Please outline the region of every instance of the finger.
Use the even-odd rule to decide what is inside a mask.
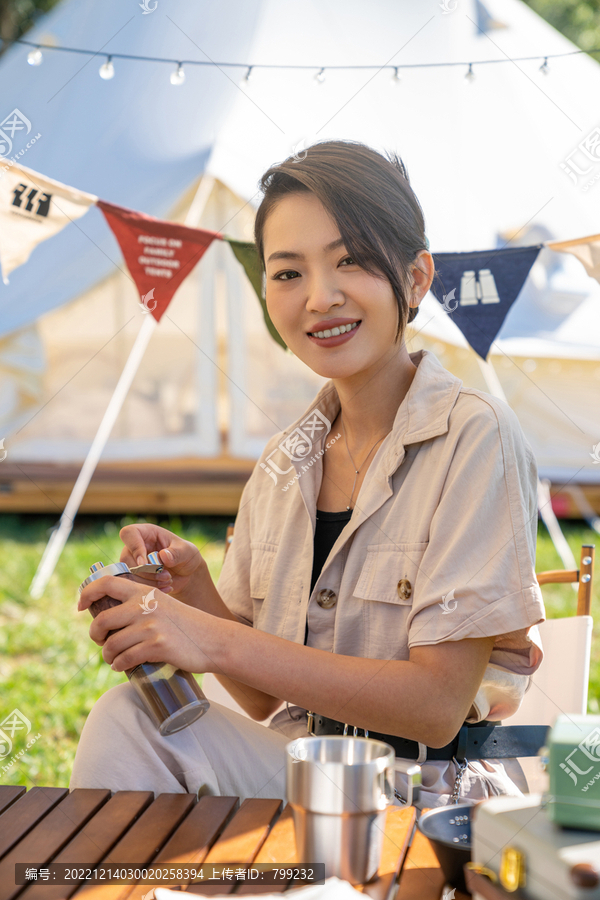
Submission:
[[[132,604],[121,604],[103,611],[96,616],[90,625],[89,632],[90,638],[100,646],[103,646],[108,638],[109,633],[113,631],[118,631],[130,625],[139,618]]]
[[[105,595],[124,602],[140,593],[140,586],[127,578],[106,575],[91,582],[84,588],[79,597],[78,606],[79,611],[88,609],[90,605]]]
[[[132,668],[140,663],[158,661],[147,657],[152,656],[156,657],[156,650],[152,653],[151,648],[154,642],[153,638],[143,629],[138,629],[133,625],[116,634],[111,636],[106,642],[102,650],[102,658],[117,671],[121,671]]]
[[[139,642],[121,652],[113,658],[110,664],[114,671],[121,672],[130,670],[141,664],[149,662],[159,662],[159,656],[152,642],[141,640]]]
[[[198,550],[193,543],[184,540],[174,535],[169,535],[171,539],[166,548],[159,550],[159,559],[167,569],[171,570],[176,574],[184,576],[192,573],[197,567],[200,554]]]
[[[167,547],[169,540],[164,535],[171,535],[167,530],[150,523],[136,523],[122,528],[119,534],[125,546],[120,559],[128,564],[141,565],[147,562],[147,553]]]

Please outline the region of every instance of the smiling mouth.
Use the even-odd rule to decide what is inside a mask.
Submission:
[[[312,332],[307,333],[312,337],[320,339],[324,339],[344,334],[356,329],[362,320],[355,321],[356,322],[346,325],[337,326],[331,329],[310,333]]]

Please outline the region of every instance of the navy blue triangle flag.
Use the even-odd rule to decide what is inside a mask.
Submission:
[[[512,305],[517,298],[531,268],[544,244],[530,246],[483,251],[433,254],[436,271],[431,291],[460,329],[471,347],[485,360],[491,345],[499,332]]]

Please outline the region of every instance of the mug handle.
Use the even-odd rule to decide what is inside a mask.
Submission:
[[[408,784],[408,795],[405,802],[407,807],[413,805],[419,801],[420,797],[422,781],[421,774],[421,766],[416,764],[411,760],[406,760],[396,759],[393,765],[394,770],[399,772],[407,776]]]

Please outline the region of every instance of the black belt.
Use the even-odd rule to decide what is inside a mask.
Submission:
[[[548,726],[503,726],[485,721],[472,724],[464,723],[456,737],[447,745],[441,748],[427,747],[427,760],[462,760],[509,758],[537,756],[539,750],[545,743]],[[363,729],[356,729],[341,722],[318,715],[309,713],[308,723],[309,733],[314,735],[341,734],[345,732],[351,736],[364,736],[390,744],[394,748],[397,757],[414,760],[419,759],[419,745],[417,741],[371,731],[365,733]]]

